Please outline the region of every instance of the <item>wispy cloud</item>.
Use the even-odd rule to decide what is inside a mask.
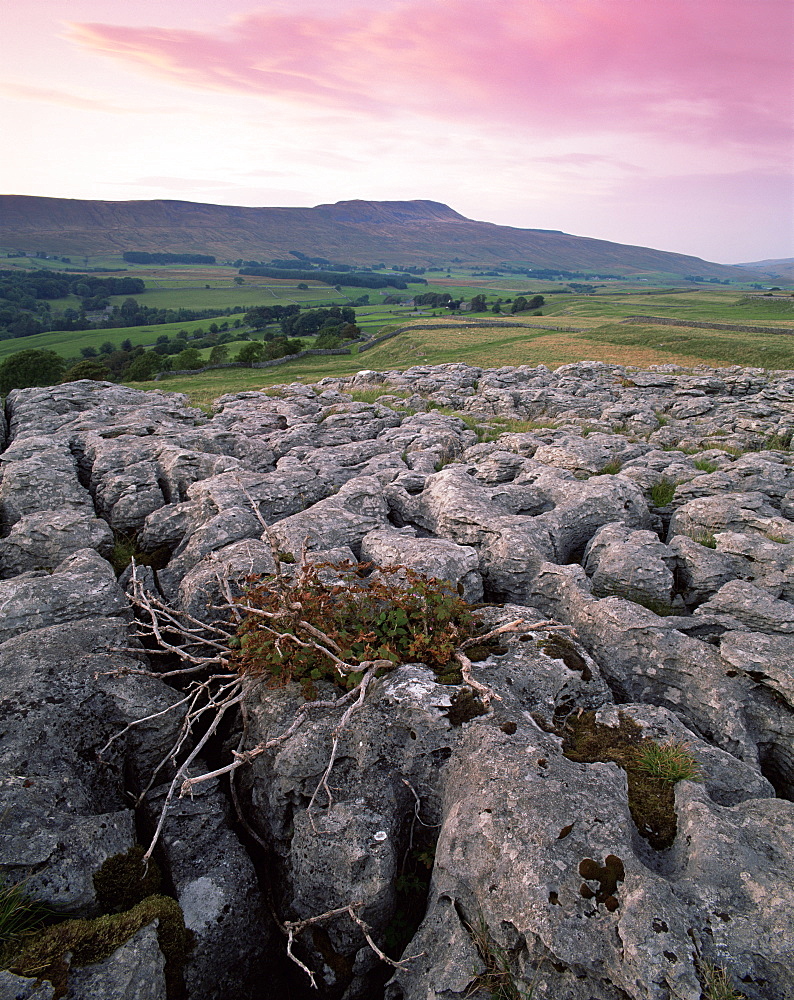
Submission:
[[[147,176],[120,182],[125,185],[139,187],[149,187],[170,190],[185,190],[189,189],[202,190],[209,190],[220,188],[236,187],[232,182],[216,179],[203,179],[172,176]]]
[[[59,105],[79,110],[96,111],[117,114],[125,113],[130,110],[106,100],[81,96],[57,89],[40,87],[7,82],[0,82],[0,92],[11,98],[42,102],[53,105]]]
[[[160,107],[142,107],[123,105],[101,98],[88,97],[60,89],[41,87],[0,80],[0,92],[8,97],[22,100],[39,102],[55,106],[61,106],[81,111],[90,111],[116,115],[133,114],[174,114],[180,109]]]
[[[190,86],[288,98],[333,109],[383,115],[408,111],[442,119],[495,120],[538,129],[541,134],[561,134],[569,130],[630,130],[641,133],[687,133],[693,141],[779,145],[792,61],[785,26],[792,20],[789,0],[756,0],[464,0],[401,0],[387,7],[362,4],[325,14],[297,8],[295,14],[262,10],[246,14],[213,31],[135,27],[94,23],[72,25],[72,36],[80,45]]]

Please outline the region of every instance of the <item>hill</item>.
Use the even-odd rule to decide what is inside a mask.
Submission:
[[[682,276],[696,274],[708,278],[747,280],[753,272],[684,255],[538,229],[520,229],[467,219],[444,204],[431,201],[347,201],[310,208],[255,208],[204,204],[167,200],[114,202],[0,195],[0,248],[84,256],[118,254],[132,250],[179,253],[194,252],[215,254],[220,260],[241,258],[268,259],[296,250],[347,262],[370,265],[380,262],[430,266],[455,262],[493,266],[501,262],[521,263],[533,267],[620,275],[663,274]]]
[[[784,258],[780,259],[767,259],[759,261],[737,264],[736,267],[745,269],[760,273],[772,279],[785,282],[787,284],[794,281],[794,258]]]

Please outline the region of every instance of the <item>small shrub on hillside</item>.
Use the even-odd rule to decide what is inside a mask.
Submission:
[[[348,664],[362,664],[366,661],[383,660],[392,663],[425,662],[445,680],[460,681],[453,652],[476,628],[470,607],[447,584],[402,567],[381,567],[379,573],[367,577],[368,564],[346,564],[339,566],[319,564],[301,568],[292,581],[270,579],[251,583],[238,602],[244,613],[237,635],[239,648],[235,653],[235,665],[242,675],[267,676],[277,685],[299,680],[310,692],[313,681],[328,680],[350,689],[362,679],[358,670],[341,677],[331,658],[317,648],[319,632],[332,641],[334,653]]]

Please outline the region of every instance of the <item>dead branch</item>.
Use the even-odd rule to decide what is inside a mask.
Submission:
[[[360,666],[365,668],[365,673],[358,685],[353,689],[357,694],[356,700],[348,707],[339,722],[333,733],[331,752],[328,763],[307,807],[307,814],[314,831],[318,832],[311,812],[321,788],[327,797],[326,811],[330,811],[333,803],[333,797],[328,782],[337,754],[340,736],[351,717],[363,703],[370,682],[378,669],[392,666],[391,661],[381,660],[363,662]]]
[[[479,695],[482,702],[487,707],[493,699],[501,701],[501,697],[489,687],[482,684],[474,678],[472,661],[461,651],[455,651],[454,656],[460,665],[463,681]]]
[[[393,960],[382,951],[374,941],[371,935],[371,928],[361,918],[356,911],[364,905],[360,901],[351,904],[345,905],[315,916],[296,921],[286,921],[282,926],[288,936],[287,953],[291,960],[301,968],[308,976],[313,987],[317,988],[314,973],[291,951],[295,936],[308,927],[345,914],[359,927],[369,946],[380,960],[394,968],[399,969],[424,954],[424,952],[398,960]]]

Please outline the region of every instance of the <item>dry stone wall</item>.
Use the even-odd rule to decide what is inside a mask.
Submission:
[[[504,636],[473,668],[498,697],[463,719],[454,709],[458,693],[421,664],[404,665],[376,681],[340,744],[332,778],[334,801],[311,817],[306,809],[327,762],[336,718],[310,715],[288,740],[241,772],[235,809],[226,783],[210,781],[193,800],[180,800],[167,820],[157,857],[196,941],[181,975],[188,998],[315,996],[303,972],[284,959],[284,939],[273,920],[300,920],[356,901],[377,943],[407,957],[398,969],[380,963],[356,924],[343,916],[302,939],[300,956],[316,974],[320,996],[340,1000],[451,1000],[493,992],[496,965],[514,994],[565,1000],[701,1000],[709,965],[724,968],[738,994],[757,1000],[794,995],[794,805],[794,373],[746,369],[633,369],[582,362],[557,369],[429,366],[223,396],[208,417],[182,396],[89,382],[10,393],[0,463],[0,871],[65,917],[94,917],[101,910],[92,876],[104,861],[150,836],[171,770],[167,752],[179,736],[178,689],[130,635],[129,572],[117,576],[107,558],[121,539],[148,557],[147,579],[164,600],[199,617],[213,614],[221,579],[274,570],[267,528],[282,558],[401,564],[454,583],[491,626],[522,617],[527,627]],[[702,779],[675,784],[675,837],[655,847],[631,813],[626,772],[616,764],[566,756],[565,727],[584,717],[600,730],[688,743]],[[166,997],[162,955],[151,932],[142,931],[109,957],[69,972],[70,996],[105,996],[132,975],[140,998]],[[245,748],[279,732],[303,701],[296,686],[249,695]],[[228,760],[241,732],[238,722],[206,747],[204,770]],[[0,973],[0,996],[52,996],[51,986]],[[420,850],[427,875],[410,896],[406,877]],[[541,619],[571,627],[563,633],[532,627]],[[130,954],[151,973],[133,976]]]

